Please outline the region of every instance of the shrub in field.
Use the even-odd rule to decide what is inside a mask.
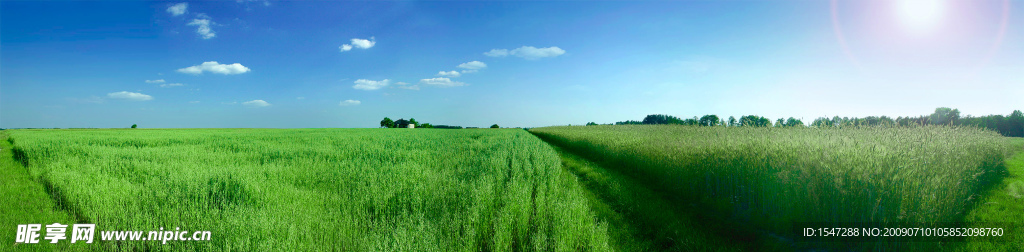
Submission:
[[[31,174],[59,192],[68,210],[75,212],[79,222],[97,224],[97,230],[157,230],[161,228],[212,231],[212,241],[173,241],[163,246],[159,241],[112,241],[86,245],[98,250],[311,251],[609,251],[606,225],[597,222],[573,176],[562,171],[557,153],[534,136],[520,130],[456,131],[427,129],[412,131],[368,129],[192,129],[188,130],[19,130],[9,133]]]
[[[702,127],[657,125],[625,125],[619,126],[565,127],[534,128],[530,131],[557,144],[611,164],[622,172],[648,182],[653,188],[671,195],[681,204],[693,203],[706,208],[705,215],[778,234],[791,234],[795,223],[809,222],[839,223],[844,222],[894,223],[899,222],[934,223],[960,221],[978,194],[1004,171],[1003,160],[1010,149],[1003,138],[994,132],[976,129],[935,126],[908,128],[823,128]]]

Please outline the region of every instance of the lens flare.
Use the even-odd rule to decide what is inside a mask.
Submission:
[[[894,14],[899,19],[902,26],[909,31],[917,33],[928,33],[937,29],[941,25],[946,12],[947,0],[898,0],[893,2],[893,8]]]
[[[871,66],[890,61],[924,65],[937,61],[952,59],[947,62],[972,62],[976,72],[985,66],[997,53],[1008,30],[1011,5],[1011,0],[997,0],[983,4],[972,2],[953,2],[946,0],[849,1],[860,9],[855,10],[860,19],[841,18],[840,14],[847,15],[851,13],[840,11],[839,0],[830,0],[830,9],[832,28],[837,42],[844,55],[853,66],[864,72]],[[994,37],[987,41],[978,37],[971,37],[965,33],[966,32],[992,29]],[[977,10],[982,10],[990,15],[996,15],[990,24],[981,24]],[[878,10],[891,9],[891,19],[876,15]],[[843,27],[853,25],[854,32],[851,41],[851,34],[847,34]],[[976,42],[988,45],[973,49],[969,46]],[[962,12],[965,7],[976,12],[966,15]],[[914,58],[907,58],[904,56],[919,56],[923,54],[929,56]],[[891,56],[890,52],[905,53],[899,56]],[[975,59],[962,56],[976,54]],[[885,54],[891,57],[880,60]]]

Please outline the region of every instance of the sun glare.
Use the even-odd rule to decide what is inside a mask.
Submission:
[[[945,14],[947,5],[946,0],[896,0],[894,8],[895,13],[904,28],[916,33],[928,33],[935,30],[942,22]]]

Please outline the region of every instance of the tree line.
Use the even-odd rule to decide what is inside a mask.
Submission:
[[[966,116],[962,117],[959,110],[945,107],[939,107],[932,114],[913,117],[901,117],[893,118],[885,116],[871,116],[860,118],[841,117],[835,116],[831,118],[821,117],[814,120],[810,125],[806,125],[802,120],[791,117],[787,119],[779,118],[774,123],[769,119],[761,116],[753,115],[742,116],[738,119],[732,116],[727,119],[720,118],[716,115],[708,115],[684,119],[669,115],[657,114],[648,115],[641,121],[630,120],[616,122],[615,125],[666,124],[705,126],[747,127],[833,127],[856,126],[900,126],[904,127],[920,125],[941,125],[978,127],[996,131],[1004,136],[1015,137],[1024,137],[1024,114],[1019,110],[1015,110],[1008,115]],[[586,125],[598,125],[597,123],[591,122]]]
[[[417,121],[413,118],[406,120],[402,118],[398,120],[393,120],[387,117],[380,121],[380,128],[407,128],[412,125],[416,128],[427,128],[450,129],[463,129],[463,126],[437,125],[433,125],[429,123],[421,123]],[[489,127],[492,128],[499,128],[500,125],[494,124]]]
[[[877,126],[875,125],[887,126],[891,125],[896,126],[933,125],[965,126],[976,127],[992,130],[997,132],[1004,136],[1013,137],[1024,137],[1024,114],[1019,110],[1015,110],[1006,116],[1002,115],[973,116],[969,115],[962,117],[959,110],[945,107],[939,107],[932,114],[913,117],[898,117],[894,119],[884,116],[872,116],[861,118],[840,118],[837,116],[830,119],[822,117],[815,120],[811,126],[823,127],[834,126]]]
[[[738,127],[742,126],[757,127],[790,127],[805,126],[801,120],[791,117],[787,119],[778,119],[774,125],[770,119],[761,116],[753,115],[742,116],[738,119],[732,116],[727,119],[720,118],[716,115],[707,115],[700,117],[696,117],[686,119],[682,119],[674,116],[659,114],[647,115],[642,121],[635,121],[631,120],[616,122],[615,125],[663,124],[691,125],[700,126],[717,126]],[[587,125],[598,125],[592,122]]]

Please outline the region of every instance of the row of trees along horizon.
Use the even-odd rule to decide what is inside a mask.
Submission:
[[[732,116],[727,119],[712,115],[683,119],[669,115],[657,114],[648,115],[641,121],[617,121],[614,125],[654,124],[669,124],[708,126],[747,127],[833,127],[856,126],[898,126],[935,125],[968,126],[977,127],[992,130],[1009,137],[1024,137],[1024,114],[1019,110],[1015,110],[1007,116],[999,115],[991,115],[975,117],[969,115],[962,118],[959,110],[945,107],[936,108],[933,114],[914,117],[898,117],[894,119],[886,116],[871,116],[860,118],[841,117],[835,116],[831,118],[821,117],[816,119],[809,125],[805,125],[802,120],[791,117],[787,119],[779,118],[773,124],[771,120],[762,116],[752,115],[743,116],[738,119]],[[599,125],[593,121],[586,126]]]
[[[403,118],[395,121],[386,116],[380,123],[380,128],[408,128],[409,125],[412,125],[416,128],[427,128],[450,129],[461,129],[464,127],[460,126],[438,125],[433,125],[429,123],[421,123],[417,121],[413,118],[406,120]],[[492,128],[499,128],[498,124],[494,124],[489,127]],[[466,127],[469,128],[475,128],[473,127]]]

